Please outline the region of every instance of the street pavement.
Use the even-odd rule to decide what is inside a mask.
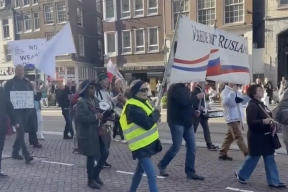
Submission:
[[[86,187],[87,177],[85,166],[86,160],[82,155],[72,153],[72,140],[63,140],[61,135],[64,127],[64,121],[59,109],[52,108],[43,110],[45,135],[46,140],[40,141],[44,147],[43,149],[35,149],[29,146],[29,150],[36,159],[30,164],[25,166],[24,161],[11,160],[10,155],[15,135],[8,136],[5,144],[2,170],[9,174],[9,179],[0,179],[0,192],[62,192],[66,191],[73,192],[87,192],[94,191]],[[264,192],[277,191],[267,187],[265,175],[265,170],[261,159],[258,165],[247,185],[238,184],[234,176],[234,172],[241,164],[244,160],[243,155],[238,150],[230,150],[229,155],[233,157],[235,161],[222,161],[218,160],[218,152],[209,151],[202,147],[205,145],[201,126],[199,130],[196,136],[197,140],[196,171],[201,175],[205,177],[205,181],[193,181],[187,180],[184,171],[185,153],[186,151],[184,145],[181,149],[179,153],[167,168],[170,176],[166,178],[158,176],[157,181],[160,192],[229,192],[237,191],[248,192]],[[99,191],[108,192],[128,192],[136,162],[131,158],[131,153],[126,145],[119,142],[112,142],[108,161],[114,166],[110,169],[104,169],[101,175],[102,180],[105,182],[105,186]],[[153,160],[155,167],[164,154],[171,145],[171,136],[169,131],[169,127],[165,123],[161,123],[159,127],[161,139],[163,144],[163,151],[155,156]],[[216,143],[222,143],[226,129],[225,123],[220,120],[213,120],[210,125],[212,140]],[[276,160],[282,181],[287,182],[288,178],[287,171],[288,173],[287,155],[278,153]],[[138,191],[143,192],[149,191],[147,184],[147,178],[144,176]],[[288,191],[284,189],[279,191]]]

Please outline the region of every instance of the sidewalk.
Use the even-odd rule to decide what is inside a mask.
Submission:
[[[93,191],[86,187],[86,173],[85,164],[86,160],[83,156],[71,153],[72,145],[72,141],[67,141],[56,135],[46,135],[46,140],[42,142],[45,148],[41,149],[37,149],[29,148],[33,155],[38,157],[29,165],[25,165],[23,161],[18,161],[5,157],[3,161],[3,170],[11,176],[7,179],[0,179],[0,192],[63,192],[67,191],[72,192],[88,192]],[[171,163],[167,169],[170,175],[168,178],[158,177],[157,180],[160,192],[226,192],[233,191],[225,189],[228,187],[240,189],[249,192],[264,192],[275,191],[268,188],[265,179],[265,172],[262,159],[259,163],[248,185],[242,185],[237,182],[234,176],[234,170],[243,162],[244,158],[242,154],[238,151],[232,151],[228,153],[236,160],[227,162],[219,161],[217,152],[212,152],[202,148],[197,148],[196,165],[196,169],[198,173],[206,178],[205,181],[193,181],[187,180],[184,172],[185,150],[183,146],[177,156]],[[128,149],[126,144],[113,142],[111,146],[109,161],[114,166],[110,169],[104,169],[101,176],[106,185],[99,191],[106,192],[127,192],[131,181],[132,175],[137,162],[132,160],[131,153]],[[288,171],[287,156],[281,155],[277,155],[276,159],[283,183],[288,180]],[[4,153],[6,155],[10,155],[14,136],[7,137]],[[163,143],[163,151],[159,154],[152,158],[156,167],[156,165],[170,146]],[[139,192],[148,192],[147,182],[147,178],[144,176],[140,185]],[[284,189],[279,191],[287,191]]]

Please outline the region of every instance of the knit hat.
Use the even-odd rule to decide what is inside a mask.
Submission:
[[[98,76],[98,82],[101,82],[103,80],[108,79],[108,77],[106,73],[100,73]]]
[[[141,80],[135,80],[131,83],[130,88],[130,96],[133,97],[139,92],[140,88],[144,83],[145,85],[145,82]]]

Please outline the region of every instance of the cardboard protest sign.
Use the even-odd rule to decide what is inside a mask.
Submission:
[[[15,109],[21,109],[34,108],[34,95],[33,91],[10,91],[10,101],[11,101],[14,108]]]
[[[35,62],[43,46],[46,42],[46,39],[28,39],[24,40],[20,40],[12,41],[8,42],[9,49],[11,52],[12,60],[15,66],[19,64],[21,64],[25,67],[35,67]]]

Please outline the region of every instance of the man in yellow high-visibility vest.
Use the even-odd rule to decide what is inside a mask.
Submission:
[[[153,164],[151,157],[162,150],[162,147],[159,138],[159,134],[157,126],[157,123],[160,118],[160,112],[151,105],[148,100],[148,90],[147,86],[144,81],[136,80],[131,83],[130,88],[130,98],[126,103],[123,109],[120,119],[121,128],[122,128],[124,136],[128,143],[129,148],[132,152],[133,159],[138,159],[138,163],[133,177],[131,186],[129,192],[136,192],[137,189],[143,174],[144,170],[148,178],[148,185],[151,192],[159,192],[157,185],[156,178],[157,178],[156,173],[154,169]]]

